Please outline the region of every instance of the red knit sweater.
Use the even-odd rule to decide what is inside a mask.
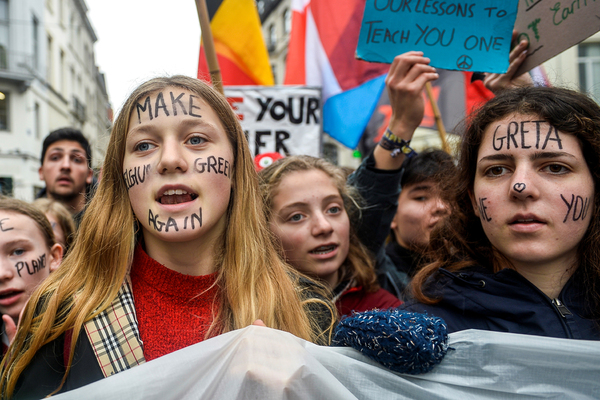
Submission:
[[[143,344],[145,358],[148,361],[202,341],[213,319],[212,305],[217,297],[219,291],[216,286],[210,287],[215,283],[216,273],[203,276],[192,276],[181,274],[167,268],[148,256],[141,247],[137,245],[131,270],[132,288],[140,334]]]

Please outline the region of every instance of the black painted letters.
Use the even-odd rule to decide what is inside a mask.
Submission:
[[[46,267],[46,254],[43,254],[36,259],[32,260],[28,263],[23,261],[17,262],[15,266],[17,270],[19,277],[22,277],[21,271],[25,269],[29,275],[33,275]]]
[[[0,230],[3,232],[9,231],[15,228],[12,227],[9,227],[5,226],[5,222],[3,221],[7,221],[10,219],[8,218],[3,218],[1,219],[0,220]]]
[[[487,208],[484,203],[487,198],[479,198],[479,204],[480,218],[485,221],[488,222],[489,222],[493,219],[487,215]]]
[[[589,209],[590,203],[589,198],[586,197],[585,199],[580,196],[576,196],[572,194],[572,197],[570,202],[561,194],[561,198],[567,206],[567,212],[563,221],[565,224],[570,214],[573,221],[584,220],[586,217]]]

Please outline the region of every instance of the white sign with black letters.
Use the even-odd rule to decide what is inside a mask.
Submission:
[[[304,154],[319,157],[321,150],[322,127],[321,120],[321,93],[320,88],[312,87],[288,86],[274,86],[270,87],[256,86],[230,86],[224,88],[226,97],[238,116],[248,139],[252,155],[277,152],[283,155],[295,155]]]

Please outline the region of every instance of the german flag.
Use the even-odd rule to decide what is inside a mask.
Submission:
[[[206,0],[209,15],[211,28],[224,86],[231,85],[261,85],[270,86],[274,84],[273,76],[266,48],[262,34],[259,16],[253,0]],[[203,47],[201,44],[198,68],[198,79],[210,80],[210,76]]]

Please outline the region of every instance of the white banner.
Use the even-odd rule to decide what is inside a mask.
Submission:
[[[253,156],[268,153],[279,153],[283,155],[295,155],[304,154],[319,157],[321,150],[321,93],[319,88],[292,86],[275,86],[271,87],[255,86],[229,86],[224,88],[226,97],[239,117],[243,128],[247,135],[251,151]]]
[[[471,330],[451,334],[449,344],[451,348],[442,362],[430,373],[414,376],[397,374],[368,359],[356,350],[349,348],[318,346],[300,339],[288,333],[258,326],[252,326],[231,332],[178,351],[79,389],[54,397],[58,400],[103,399],[259,399],[263,400],[352,399],[458,399],[463,400],[508,399],[561,399],[596,400],[600,398],[600,342],[550,338],[535,336]]]

